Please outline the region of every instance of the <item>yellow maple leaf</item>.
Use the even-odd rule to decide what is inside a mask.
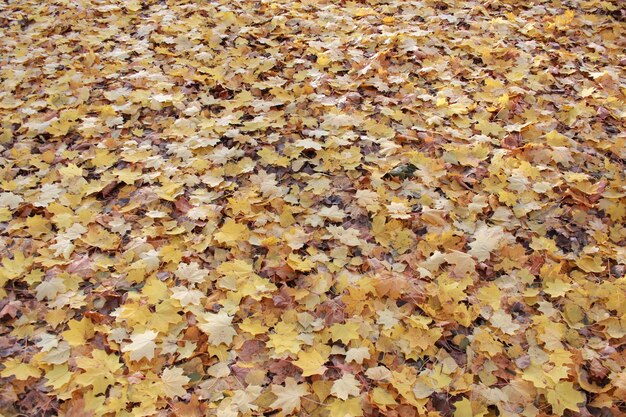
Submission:
[[[359,332],[360,323],[352,322],[342,324],[338,323],[333,324],[330,329],[333,341],[339,340],[346,344],[353,340],[358,340],[360,337]]]
[[[94,350],[91,357],[82,356],[75,359],[77,366],[85,371],[85,372],[75,377],[76,383],[85,386],[92,385],[95,394],[103,393],[109,386],[115,384],[116,379],[115,375],[122,367],[117,355],[109,355],[102,350]]]
[[[154,353],[156,346],[154,340],[158,333],[151,330],[140,333],[136,333],[130,336],[131,339],[131,343],[126,345],[122,348],[122,352],[130,352],[130,360],[135,361],[141,360],[143,358],[150,360],[154,357]]]
[[[308,385],[306,384],[298,384],[293,378],[289,377],[285,379],[285,386],[272,385],[271,390],[277,397],[271,405],[272,408],[282,410],[282,414],[287,415],[299,410],[301,405],[301,397],[309,394]]]
[[[224,262],[219,265],[216,269],[218,273],[227,277],[233,277],[237,278],[249,276],[253,271],[252,265],[244,260],[234,260],[232,261]]]
[[[179,308],[177,305],[170,300],[166,299],[156,305],[154,313],[150,314],[149,320],[147,323],[147,328],[153,329],[159,332],[166,334],[169,329],[171,324],[176,324],[183,321],[183,317],[178,314]]]
[[[112,250],[117,248],[121,239],[119,235],[111,233],[99,226],[91,226],[88,232],[80,239],[89,245],[95,247],[105,250]]]
[[[214,345],[218,345],[222,343],[229,344],[231,343],[233,338],[237,333],[232,324],[233,317],[229,316],[225,311],[222,310],[217,313],[205,313],[200,317],[203,322],[198,327],[209,336],[209,342]]]
[[[358,396],[360,393],[360,384],[358,380],[351,374],[345,374],[339,379],[334,381],[333,385],[331,389],[331,394],[335,395],[338,398],[345,400],[350,396]]]
[[[247,226],[240,224],[236,223],[236,221],[232,219],[227,219],[222,227],[221,227],[219,232],[215,233],[214,238],[220,243],[226,244],[228,246],[233,246],[237,245],[240,241],[244,241],[248,239],[249,231]]]
[[[48,381],[46,385],[50,386],[54,389],[58,389],[62,387],[68,383],[73,376],[72,372],[70,372],[67,364],[60,365],[55,365],[49,370],[45,373],[45,377]]]
[[[146,282],[141,291],[142,294],[146,296],[149,303],[151,304],[155,304],[166,297],[168,291],[168,287],[165,283],[154,277],[150,277]]]
[[[2,265],[0,265],[0,285],[5,286],[3,285],[11,279],[18,279],[30,268],[34,261],[32,257],[25,257],[22,251],[15,251],[12,259],[3,256]]]
[[[487,408],[480,404],[472,403],[468,398],[464,398],[459,401],[455,401],[454,405],[456,409],[454,413],[454,417],[483,417],[489,412]]]
[[[162,388],[165,395],[169,398],[173,398],[177,396],[183,396],[186,394],[186,390],[184,387],[191,379],[183,374],[183,369],[176,367],[171,368],[165,368],[161,376]]]
[[[362,347],[350,348],[346,353],[346,362],[351,362],[353,361],[361,365],[365,359],[370,359],[371,355],[368,347],[366,346],[360,346]]]
[[[292,252],[288,257],[287,261],[288,265],[296,271],[300,271],[307,272],[311,271],[315,267],[315,263],[311,259],[307,258],[303,258]]]
[[[364,415],[363,410],[361,405],[361,401],[360,397],[355,397],[348,400],[335,399],[329,408],[330,414],[331,417],[359,417]]]
[[[302,376],[320,375],[324,373],[326,369],[324,365],[328,360],[328,354],[324,355],[320,353],[320,349],[314,348],[305,351],[300,351],[298,354],[298,360],[291,362],[302,370]]]
[[[179,286],[172,288],[172,293],[171,297],[180,301],[181,306],[185,307],[191,305],[200,305],[201,300],[205,295],[204,293],[198,290],[194,289],[190,289],[186,287]]]
[[[397,403],[393,396],[389,391],[381,387],[377,387],[372,390],[371,395],[372,401],[383,409],[387,406],[398,404]]]
[[[508,314],[501,310],[497,310],[489,319],[493,326],[499,329],[507,334],[513,335],[521,326],[513,321],[512,316]]]
[[[590,273],[590,272],[599,273],[605,271],[605,266],[603,260],[601,256],[597,255],[593,257],[587,255],[580,258],[576,261],[576,265],[584,271]]]
[[[61,333],[61,336],[72,346],[79,346],[85,344],[88,339],[93,337],[94,333],[93,324],[89,319],[85,318],[79,321],[73,319],[68,322],[69,329]]]
[[[578,404],[579,404],[585,401],[585,395],[581,392],[575,389],[572,382],[566,381],[555,384],[553,389],[548,389],[547,396],[546,395],[548,401],[552,407],[554,413],[558,415],[563,415],[564,411],[567,409],[578,412],[579,410]]]
[[[279,321],[274,327],[274,333],[270,335],[269,341],[267,342],[267,346],[273,349],[276,354],[291,353],[299,353],[302,341],[298,339],[298,333],[294,323],[283,321]]]
[[[477,229],[474,235],[474,241],[469,244],[470,248],[469,253],[476,258],[479,262],[483,262],[489,258],[490,252],[494,250],[498,245],[502,237],[503,231],[502,227],[490,227],[482,223]]]
[[[267,332],[269,328],[264,325],[261,318],[257,318],[253,317],[248,317],[243,320],[239,325],[240,329],[251,334],[255,336]]]
[[[64,281],[59,277],[54,277],[46,281],[42,281],[36,288],[37,296],[37,300],[42,300],[44,299],[53,300],[56,295],[65,291],[66,289]]]
[[[37,378],[40,376],[41,372],[37,367],[31,364],[24,363],[18,358],[8,358],[3,362],[4,368],[0,373],[1,377],[5,378],[13,376],[15,379],[24,381],[31,377]]]
[[[467,273],[471,273],[475,271],[475,262],[471,255],[460,251],[453,250],[450,252],[445,254],[444,257],[447,262],[454,265],[453,270],[454,275],[458,277],[464,277]]]

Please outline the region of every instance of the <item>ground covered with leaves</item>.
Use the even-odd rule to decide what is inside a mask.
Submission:
[[[0,358],[0,409],[5,416],[304,416],[337,417],[380,416],[561,416],[608,417],[626,414],[626,177],[626,14],[620,1],[461,1],[449,0],[341,2],[321,1],[19,1],[0,4]]]

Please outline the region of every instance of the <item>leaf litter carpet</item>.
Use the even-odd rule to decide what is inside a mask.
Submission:
[[[626,413],[626,199],[625,177],[626,139],[626,13],[620,1],[249,1],[5,1],[0,7],[0,358],[0,412],[5,416],[429,416],[433,417],[560,416],[609,417]]]

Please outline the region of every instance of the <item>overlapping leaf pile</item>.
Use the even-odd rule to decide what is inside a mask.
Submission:
[[[0,408],[4,415],[127,416],[246,416],[253,415],[368,416],[472,416],[623,415],[626,395],[626,236],[625,15],[620,1],[457,1],[449,0],[341,2],[319,1],[7,1],[1,6],[0,199],[2,319]]]

